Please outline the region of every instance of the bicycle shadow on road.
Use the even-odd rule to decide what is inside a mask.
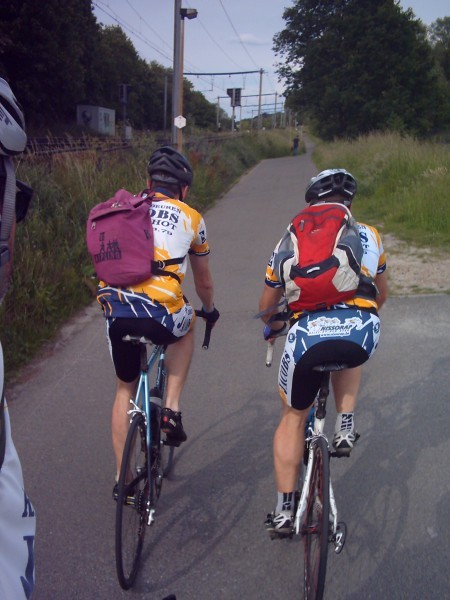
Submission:
[[[250,395],[238,409],[218,416],[214,423],[210,423],[188,441],[187,445],[179,449],[177,469],[172,479],[164,483],[157,523],[144,546],[142,572],[136,585],[136,591],[153,593],[160,590],[170,577],[172,589],[174,582],[180,581],[194,570],[211,578],[214,569],[221,571],[231,586],[224,564],[232,555],[234,560],[242,562],[243,554],[252,552],[251,548],[260,544],[260,534],[267,537],[263,525],[266,507],[261,502],[273,500],[272,481],[272,443],[273,433],[278,417],[278,403],[272,394],[267,392]],[[182,566],[174,566],[174,562],[161,563],[161,559],[169,556],[176,551],[182,558]],[[189,471],[189,456],[194,454],[202,457],[202,466]],[[269,479],[270,495],[261,499],[259,489]],[[155,561],[160,572],[164,574],[162,579],[155,578]],[[215,564],[205,570],[199,567],[203,564]],[[261,505],[256,516],[253,509],[255,505]],[[150,567],[148,580],[145,575],[146,565]],[[229,598],[238,596],[227,590]],[[220,580],[222,574],[216,572]]]
[[[442,590],[435,597],[444,597],[448,588],[448,573],[449,553],[447,540],[449,530],[448,495],[443,477],[448,471],[442,450],[448,439],[444,411],[431,404],[434,392],[448,386],[447,361],[442,359],[424,367],[425,372],[412,374],[408,383],[390,396],[364,395],[363,387],[358,415],[362,436],[352,455],[351,463],[340,466],[332,463],[332,475],[346,470],[340,478],[334,478],[335,493],[341,518],[347,521],[348,535],[344,552],[330,561],[327,580],[332,581],[333,598],[359,599],[363,597],[374,598],[419,598],[430,597],[430,590]]]

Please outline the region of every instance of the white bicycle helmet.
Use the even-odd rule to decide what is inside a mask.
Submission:
[[[305,193],[305,199],[307,203],[320,201],[324,200],[328,197],[338,195],[342,196],[347,200],[349,205],[356,193],[357,186],[356,181],[352,175],[344,169],[329,169],[321,172],[310,180]]]
[[[9,85],[4,79],[0,78],[0,155],[7,156],[13,156],[21,153],[25,149],[27,138],[24,128],[25,126],[23,114],[21,108],[16,99]]]
[[[9,85],[4,79],[0,78],[0,199],[1,213],[0,236],[0,303],[8,288],[11,264],[12,242],[11,233],[15,217],[16,193],[16,176],[12,156],[19,154],[25,149],[27,138],[24,128],[24,119],[22,111]]]

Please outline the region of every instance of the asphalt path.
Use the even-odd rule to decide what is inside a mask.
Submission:
[[[189,441],[176,451],[175,471],[164,484],[155,525],[147,531],[141,571],[133,591],[122,592],[116,580],[114,557],[114,527],[115,505],[111,498],[114,468],[110,437],[110,415],[115,383],[107,347],[102,316],[96,306],[91,306],[64,328],[56,345],[28,369],[21,383],[8,392],[14,440],[22,460],[27,490],[37,510],[36,569],[36,600],[82,600],[126,598],[160,600],[173,593],[177,600],[249,600],[302,598],[303,561],[301,540],[271,541],[263,528],[264,517],[274,508],[275,494],[272,467],[272,438],[281,407],[276,391],[277,367],[266,368],[261,323],[253,318],[263,285],[266,262],[288,222],[303,205],[303,189],[316,170],[309,154],[263,161],[242,178],[206,215],[216,289],[216,304],[221,313],[208,351],[201,350],[203,323],[196,330],[196,351],[183,400],[183,418]],[[449,597],[449,519],[448,420],[450,337],[450,296],[390,298],[381,313],[382,325],[380,348],[365,369],[356,420],[361,438],[350,459],[332,459],[331,470],[340,517],[348,523],[348,539],[341,555],[330,552],[325,599],[425,599]],[[335,412],[331,401],[327,423],[328,433],[333,429]],[[190,281],[185,292],[198,307]],[[274,364],[280,356],[281,343],[275,350]]]

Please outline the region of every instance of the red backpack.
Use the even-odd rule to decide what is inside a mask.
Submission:
[[[121,188],[115,193],[114,197],[93,207],[89,214],[87,224],[87,246],[99,279],[111,285],[121,287],[128,287],[148,279],[152,274],[152,263],[154,256],[154,239],[149,207],[152,201],[153,195],[146,192],[136,196]]]
[[[323,202],[309,206],[303,210],[295,217],[290,226],[291,239],[294,245],[294,258],[286,262],[283,268],[286,284],[286,296],[289,307],[294,311],[324,308],[349,299],[355,295],[360,279],[362,258],[364,253],[357,225],[348,208],[344,204]]]

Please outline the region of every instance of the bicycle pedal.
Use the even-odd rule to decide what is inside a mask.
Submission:
[[[287,533],[280,533],[273,531],[269,533],[271,541],[272,540],[279,539],[292,539],[293,535],[293,532]]]
[[[174,440],[166,439],[164,440],[163,441],[163,445],[175,447],[179,447],[180,446],[182,442]]]
[[[342,450],[331,452],[330,455],[331,457],[338,458],[349,458],[351,453],[351,449],[340,449]]]

